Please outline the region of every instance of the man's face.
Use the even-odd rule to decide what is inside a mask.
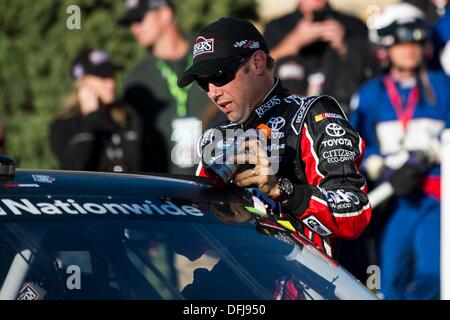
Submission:
[[[388,51],[389,57],[393,65],[400,68],[411,70],[417,68],[423,60],[423,47],[421,44],[413,42],[404,43],[396,44],[389,48]]]
[[[156,41],[159,37],[163,30],[164,26],[162,25],[160,11],[159,9],[155,9],[147,12],[142,21],[131,23],[130,28],[131,32],[138,42],[142,47],[147,48],[151,47]]]
[[[208,97],[219,107],[220,111],[224,112],[227,117],[231,122],[238,123],[243,123],[248,119],[253,109],[259,101],[258,102],[257,87],[257,79],[251,67],[248,66],[249,62],[248,62],[239,68],[236,74],[235,79],[224,85],[219,87],[211,83],[209,85]]]

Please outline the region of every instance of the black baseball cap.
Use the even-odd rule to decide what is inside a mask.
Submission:
[[[72,64],[72,77],[77,80],[87,75],[93,75],[104,78],[113,78],[116,71],[121,69],[121,67],[112,63],[111,59],[109,55],[106,51],[99,49],[85,49],[79,54]]]
[[[205,27],[199,34],[193,46],[193,64],[180,75],[178,79],[178,87],[185,87],[195,80],[200,76],[205,77],[217,74],[229,65],[259,50],[269,53],[269,50],[263,37],[253,24],[245,20],[234,18],[225,17]]]
[[[119,25],[128,26],[135,22],[139,22],[144,18],[148,11],[164,6],[169,6],[173,8],[172,3],[168,0],[125,0],[126,12],[119,21]]]

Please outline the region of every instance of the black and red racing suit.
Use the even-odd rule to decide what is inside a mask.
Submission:
[[[245,130],[255,128],[260,124],[266,124],[271,130],[271,136],[279,139],[275,145],[270,140],[266,147],[269,157],[276,149],[279,155],[279,169],[276,175],[287,178],[294,184],[294,193],[287,201],[283,202],[283,208],[293,214],[302,223],[300,232],[320,249],[331,256],[332,248],[332,239],[356,239],[364,230],[371,219],[371,207],[368,200],[366,181],[358,169],[364,155],[365,143],[356,131],[351,127],[338,103],[330,96],[310,97],[302,97],[292,94],[283,87],[278,80],[260,105],[255,108],[246,122],[234,127]],[[218,130],[233,128],[233,124],[229,122],[217,127]],[[201,164],[196,173],[200,176],[208,176]],[[203,144],[208,139],[201,139]]]

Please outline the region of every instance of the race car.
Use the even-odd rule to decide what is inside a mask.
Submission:
[[[177,299],[254,300],[288,299],[305,300],[328,299],[376,299],[375,295],[332,259],[318,250],[297,232],[294,223],[275,215],[270,206],[249,190],[218,185],[204,178],[173,176],[16,169],[13,159],[2,156],[0,162],[0,299],[18,300],[87,299],[127,299],[173,300]]]

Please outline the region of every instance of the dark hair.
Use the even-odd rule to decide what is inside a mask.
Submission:
[[[266,56],[266,67],[269,71],[273,70],[275,62],[274,58],[272,57],[268,54]]]

